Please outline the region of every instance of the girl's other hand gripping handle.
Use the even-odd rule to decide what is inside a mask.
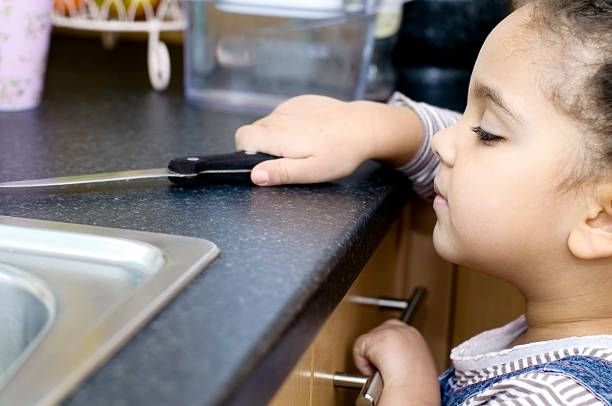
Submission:
[[[393,319],[385,322],[369,332],[360,336],[355,342],[353,349],[353,353],[355,364],[362,374],[370,375],[374,372],[375,368],[379,370],[384,382],[384,389],[376,406],[433,405],[440,406],[440,393],[435,364],[425,341],[419,331],[397,319]]]

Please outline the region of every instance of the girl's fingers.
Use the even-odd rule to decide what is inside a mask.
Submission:
[[[353,356],[355,365],[359,370],[359,371],[365,375],[372,375],[376,369],[375,365],[372,364],[375,358],[371,352],[373,347],[378,340],[378,336],[379,330],[375,329],[358,337],[355,342],[353,348]]]
[[[377,364],[386,362],[389,366],[389,361],[393,356],[390,359],[388,351],[393,348],[399,348],[402,344],[406,330],[411,330],[413,329],[397,319],[390,319],[381,324],[368,332],[358,337],[355,342],[353,348],[353,356],[355,364],[362,373],[369,375],[373,373]]]
[[[235,139],[236,149],[245,151],[262,152],[279,156],[278,146],[279,144],[277,140],[270,136],[269,131],[266,126],[255,123],[247,125],[238,128],[235,134]]]
[[[375,370],[374,366],[370,362],[366,355],[366,348],[363,348],[364,342],[359,342],[359,338],[355,343],[353,350],[353,356],[355,365],[362,374],[369,376],[373,374]]]
[[[287,184],[298,184],[322,182],[331,179],[324,171],[323,167],[314,156],[305,158],[283,158],[275,159],[263,162],[254,167],[251,173],[251,179],[254,184],[261,186],[269,186]]]

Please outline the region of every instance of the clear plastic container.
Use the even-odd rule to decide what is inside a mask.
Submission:
[[[276,105],[290,97],[302,94],[321,94],[345,100],[363,99],[366,82],[367,70],[373,48],[373,31],[378,0],[243,0],[239,1],[217,0],[187,0],[186,7],[188,25],[185,38],[185,93],[188,99],[215,109],[263,113],[271,111]]]

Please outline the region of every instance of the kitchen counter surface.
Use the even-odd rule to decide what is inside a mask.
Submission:
[[[393,171],[370,161],[344,180],[317,185],[263,188],[247,185],[214,185],[189,189],[174,186],[164,179],[51,188],[2,190],[0,194],[0,215],[69,222],[198,237],[213,240],[222,250],[221,256],[107,362],[64,401],[63,405],[266,405],[350,285],[409,196],[407,180]],[[14,113],[0,113],[0,181],[165,166],[172,157],[230,152],[234,149],[233,133],[237,127],[253,120],[253,116],[206,111],[185,101],[182,95],[180,48],[171,48],[173,75],[170,88],[161,94],[150,89],[146,68],[146,43],[123,41],[112,51],[103,51],[99,40],[54,36],[52,43],[43,104],[36,110]]]

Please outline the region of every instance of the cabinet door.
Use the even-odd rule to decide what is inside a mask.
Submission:
[[[298,362],[272,400],[270,401],[269,406],[308,406],[312,405],[312,387],[313,383],[312,374],[312,347],[308,349]]]
[[[312,399],[312,405],[327,406],[354,405],[359,391],[354,389],[334,388],[328,376],[336,372],[359,374],[353,363],[352,346],[357,337],[375,327],[387,319],[397,317],[400,311],[386,311],[375,307],[352,302],[350,298],[356,296],[379,297],[402,297],[405,274],[396,272],[397,267],[399,247],[402,231],[402,223],[401,219],[395,222],[345,297],[330,317],[312,345],[314,373]]]

